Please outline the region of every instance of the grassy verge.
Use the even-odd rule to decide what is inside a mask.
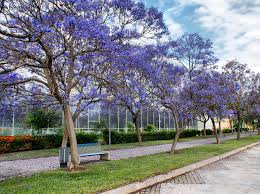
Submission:
[[[32,150],[33,151],[16,152],[12,153],[0,154],[0,161],[13,160],[24,159],[37,158],[50,157],[54,156],[58,156],[58,149],[56,148],[54,149]],[[137,144],[139,143],[128,143],[124,144],[115,144],[111,145],[111,150],[121,149],[134,148],[139,147],[141,146]],[[143,142],[142,146],[148,146],[157,145],[168,144],[172,143],[172,140],[159,140],[157,141],[151,141]],[[184,138],[180,139],[180,142],[192,141],[194,140],[205,139],[205,138],[205,137],[198,136],[196,137]],[[109,146],[107,145],[102,145],[102,149],[105,150],[109,150]],[[207,138],[210,138],[214,136],[207,136],[206,138]]]
[[[228,140],[219,145],[214,144],[179,150],[173,155],[166,153],[151,155],[116,161],[112,161],[101,163],[97,163],[85,165],[85,169],[79,172],[69,172],[58,170],[43,173],[39,173],[27,178],[17,178],[1,182],[0,183],[0,193],[17,193],[21,194],[26,193],[96,193],[100,191],[110,189],[136,181],[167,172],[208,158],[217,155],[224,153],[249,144],[260,141],[260,136],[253,136],[244,138],[240,140]]]

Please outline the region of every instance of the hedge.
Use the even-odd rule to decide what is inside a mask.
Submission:
[[[232,129],[226,128],[228,129],[223,129],[222,132],[225,133],[232,133]]]
[[[176,131],[172,130],[170,131],[165,131],[147,132],[143,132],[142,135],[142,141],[146,141],[163,140],[167,140],[174,139],[175,135],[176,135]],[[124,133],[115,131],[111,131],[111,143],[113,144],[117,144],[128,143],[137,142],[137,134],[132,132],[133,133]],[[195,130],[185,130],[181,132],[180,138],[188,137],[192,137],[198,135],[199,131]],[[109,140],[109,130],[107,129],[105,130],[103,130],[103,139],[106,144],[108,144]]]
[[[213,130],[209,129],[204,130],[206,131],[206,135],[213,135]],[[203,136],[204,135],[204,131],[202,130],[200,131],[199,132],[199,136]]]
[[[62,135],[46,135],[44,136],[0,136],[0,154],[4,153],[22,151],[34,150],[41,149],[56,148],[61,146],[62,139]],[[96,134],[92,133],[78,133],[77,136],[77,140],[78,144],[87,143],[93,143],[98,141],[98,137]]]

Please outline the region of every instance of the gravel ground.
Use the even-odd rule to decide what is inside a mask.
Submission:
[[[59,161],[58,157],[50,157],[48,158],[42,158],[22,160],[6,161],[0,162],[0,181],[9,178],[17,176],[28,176],[36,172],[45,171],[54,169],[59,168]],[[160,153],[170,151],[171,144],[163,144],[165,145],[148,146],[128,149],[114,150],[110,151],[110,156],[112,160],[117,160],[140,156],[145,155]],[[214,143],[216,139],[212,138],[202,140],[198,140],[186,142],[179,142],[176,149],[180,149],[193,147],[208,144]],[[94,160],[98,160],[98,156],[89,157],[81,158],[81,162],[89,162]],[[222,140],[232,139],[236,138],[235,134],[234,136],[223,137]],[[242,137],[247,135],[243,133]]]

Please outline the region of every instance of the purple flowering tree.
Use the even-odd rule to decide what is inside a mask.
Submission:
[[[258,129],[258,134],[260,134],[260,125],[259,127],[260,121],[260,79],[260,73],[254,74],[256,73],[252,73],[251,77],[250,75],[250,80],[251,84],[248,84],[247,101],[247,106],[245,111],[243,114],[243,119],[247,124],[253,126],[251,127],[256,127],[254,126],[255,124]]]
[[[0,98],[0,105],[1,111],[0,111],[3,115],[5,113],[6,109],[10,109],[10,107],[12,104],[13,100],[13,96],[18,93],[19,88],[21,88],[21,86],[19,86],[18,82],[21,82],[22,78],[21,76],[14,72],[15,70],[19,69],[19,66],[9,67],[9,66],[5,60],[5,56],[1,55],[0,58],[0,91],[1,89]]]
[[[197,111],[194,107],[193,102],[192,81],[197,76],[197,72],[208,66],[213,66],[217,60],[214,54],[211,40],[204,39],[197,34],[185,34],[177,39],[169,42],[166,47],[161,47],[165,50],[159,50],[162,54],[162,58],[158,60],[155,65],[155,71],[152,76],[153,87],[155,88],[153,93],[161,105],[171,111],[175,120],[176,132],[177,132],[172,147],[171,152],[174,153],[178,139],[182,129],[179,128],[179,120],[184,118],[185,122],[184,126],[188,125],[189,121],[197,116]]]
[[[175,40],[174,40],[169,43],[169,53],[170,53],[168,57],[172,59],[176,63],[182,66],[185,70],[188,78],[192,85],[192,79],[198,75],[199,71],[203,71],[207,68],[214,68],[214,64],[218,61],[214,54],[213,48],[213,44],[211,40],[202,38],[199,34],[193,33],[195,34],[189,34],[187,33]],[[195,114],[197,115],[196,119],[203,122],[204,128],[204,136],[205,134],[205,129],[206,123],[209,119],[209,116],[202,111],[201,114]],[[187,93],[190,95],[191,102],[193,97],[192,95],[191,88],[186,88]],[[193,112],[195,111],[197,110],[193,110]]]
[[[171,153],[174,153],[177,143],[180,134],[182,130],[179,126],[180,122],[180,119],[184,119],[186,124],[188,124],[188,120],[190,117],[189,111],[190,105],[190,101],[183,98],[182,93],[183,95],[183,86],[186,82],[185,77],[185,69],[181,66],[168,63],[168,59],[164,56],[167,54],[167,47],[162,47],[157,50],[162,55],[157,55],[155,60],[153,62],[153,68],[148,72],[150,83],[150,92],[156,104],[160,105],[164,108],[170,110],[174,119],[176,130],[176,135],[171,148]]]
[[[11,67],[21,66],[23,71],[24,81],[28,81],[32,82],[41,90],[41,94],[53,99],[63,109],[65,120],[65,125],[64,136],[68,133],[71,149],[71,158],[70,169],[77,169],[79,165],[79,157],[77,149],[77,144],[73,121],[73,115],[76,115],[85,108],[90,101],[100,97],[103,85],[109,84],[112,80],[111,74],[117,69],[118,56],[122,56],[121,50],[124,50],[124,45],[143,39],[159,38],[166,32],[166,28],[163,22],[162,14],[153,8],[148,9],[141,3],[137,3],[131,0],[114,0],[104,1],[100,0],[96,1],[84,0],[55,0],[31,1],[27,0],[15,1],[8,0],[4,5],[0,17],[5,19],[1,20],[0,29],[0,33],[1,37],[0,42],[1,53],[8,54],[5,59]]]
[[[249,98],[250,94],[250,87],[254,91],[254,84],[252,81],[252,74],[250,70],[247,66],[246,64],[242,64],[237,61],[233,60],[235,61],[231,61],[224,66],[223,67],[224,74],[232,80],[236,82],[237,86],[237,91],[235,92],[236,98],[234,102],[230,104],[230,106],[237,118],[238,125],[237,134],[237,139],[240,139],[240,133],[243,116],[246,111],[248,106],[250,102]]]
[[[127,50],[132,51],[127,53],[124,58],[126,60],[120,62],[120,65],[118,65],[118,71],[113,73],[113,80],[110,85],[107,85],[107,90],[109,95],[113,96],[113,100],[109,102],[109,103],[126,108],[132,115],[132,120],[135,126],[138,142],[140,144],[142,143],[142,139],[141,132],[139,124],[140,114],[143,107],[151,106],[152,102],[148,91],[149,85],[149,78],[146,73],[148,71],[151,69],[151,61],[154,56],[153,47],[148,45],[143,47],[131,45],[132,49]]]
[[[217,59],[214,54],[213,48],[213,44],[211,40],[202,38],[199,34],[193,33],[195,34],[190,34],[186,33],[179,38],[175,40],[169,42],[169,55],[168,57],[170,58],[180,65],[184,67],[184,68],[188,74],[190,79],[191,79],[193,75],[192,73],[196,70],[211,66],[212,69],[214,65],[217,61]]]
[[[230,110],[229,105],[234,102],[235,98],[234,94],[236,91],[235,83],[223,74],[213,70],[203,71],[199,73],[193,80],[192,87],[193,101],[193,106],[197,111],[198,115],[204,114],[209,116],[213,126],[213,130],[216,138],[216,141],[219,145],[220,141],[219,135],[216,129],[216,119],[220,121],[223,118],[230,115]]]

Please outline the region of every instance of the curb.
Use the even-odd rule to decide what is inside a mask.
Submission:
[[[259,144],[260,144],[260,142],[256,142],[240,148],[231,151],[205,160],[177,169],[176,169],[165,174],[159,175],[146,179],[142,181],[132,183],[118,188],[103,192],[102,194],[127,194],[138,191],[142,189],[156,184],[175,177],[184,174],[188,172],[202,167],[209,164],[228,157],[238,153],[247,149],[255,146]]]

